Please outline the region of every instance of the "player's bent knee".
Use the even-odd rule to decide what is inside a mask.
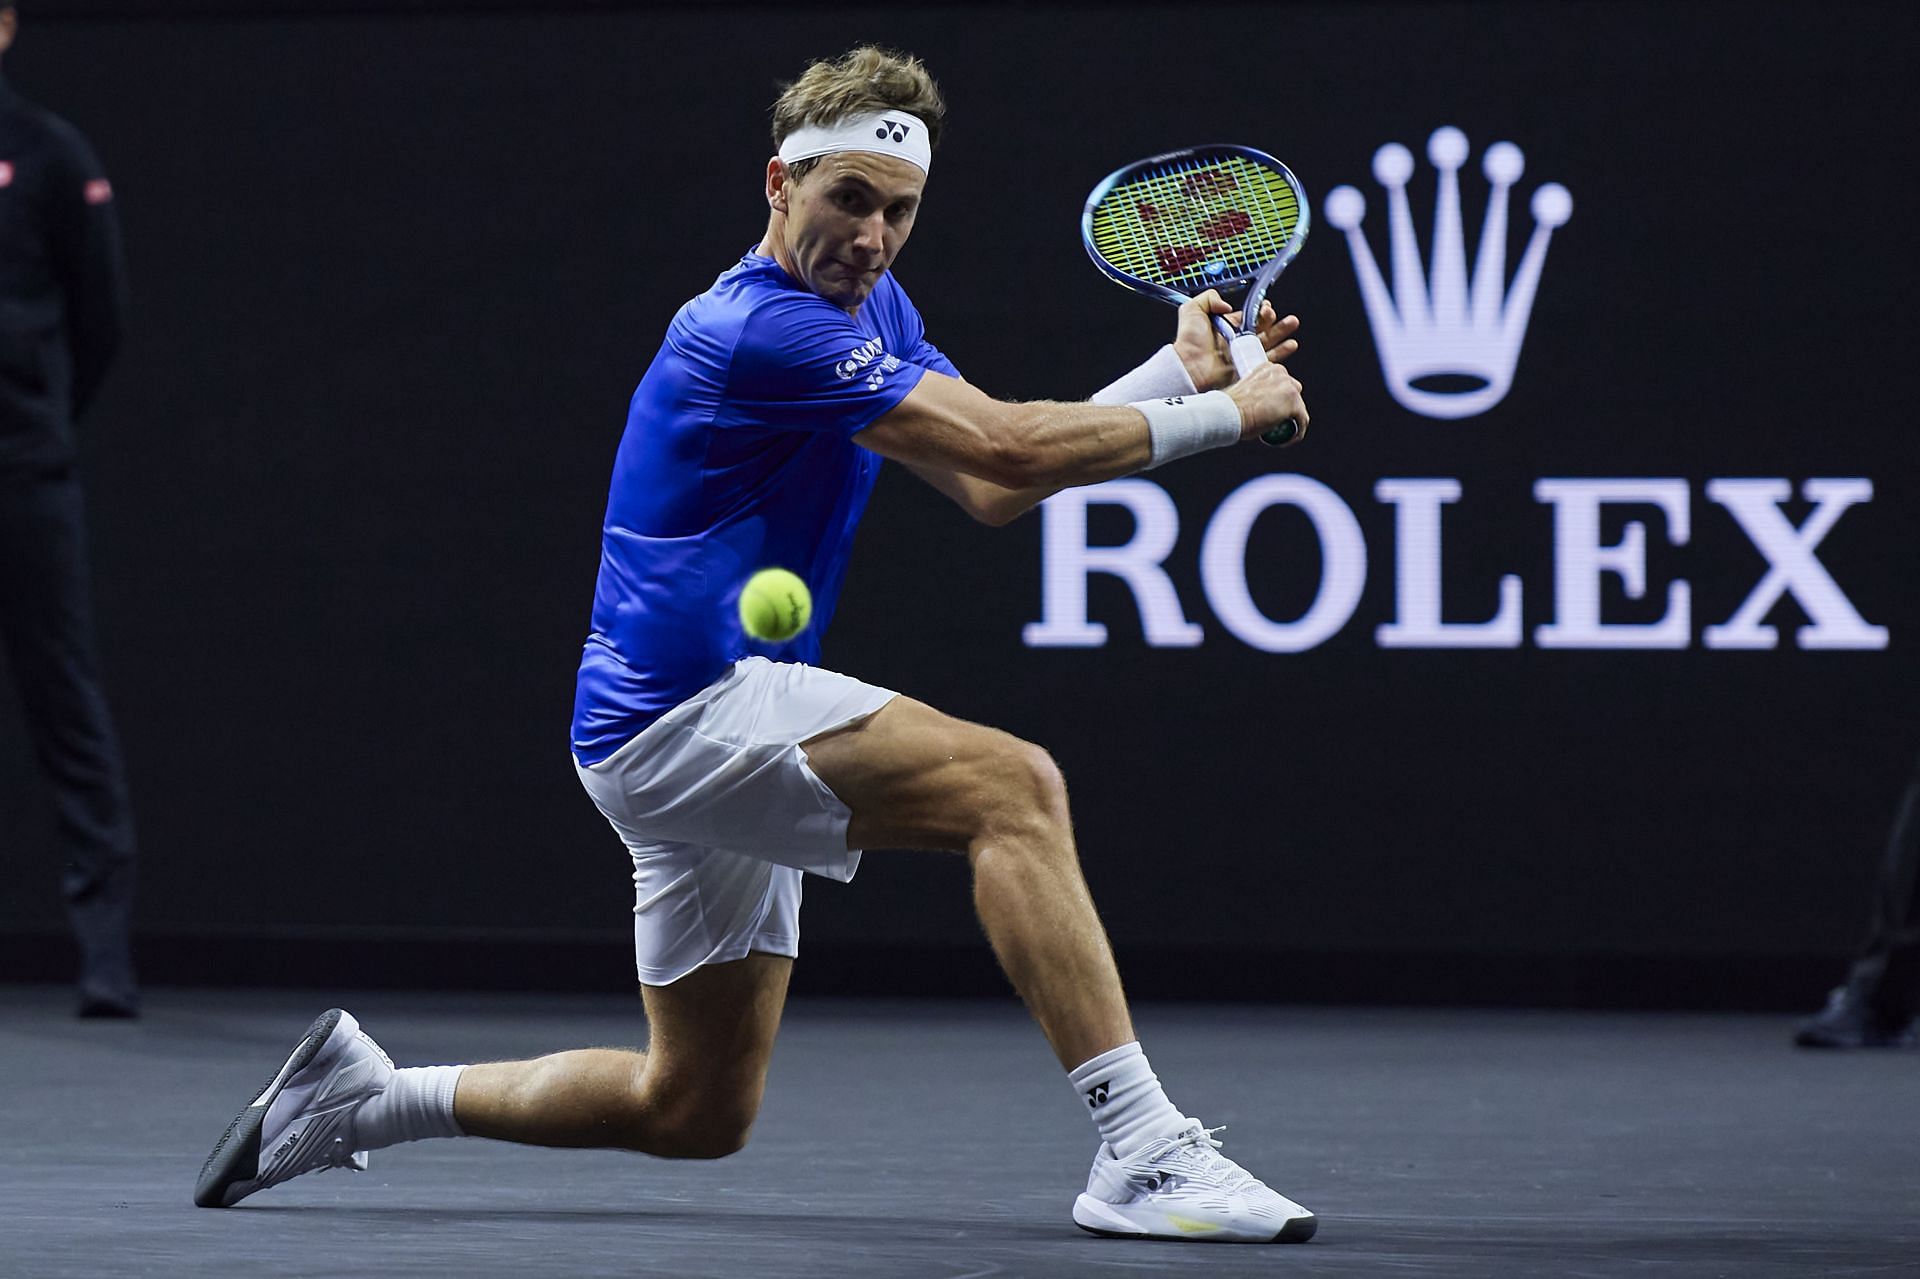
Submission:
[[[629,1147],[660,1157],[695,1160],[716,1160],[738,1152],[746,1146],[758,1111],[758,1097],[704,1094],[655,1100],[638,1115]]]
[[[751,1116],[716,1114],[695,1117],[674,1126],[670,1131],[660,1134],[663,1139],[654,1153],[671,1158],[695,1160],[717,1160],[739,1152],[748,1144],[753,1122]]]
[[[1004,748],[995,753],[993,795],[982,815],[989,829],[1009,825],[1026,826],[1069,826],[1070,818],[1065,780],[1053,757],[1043,748],[1016,738],[1009,738]]]

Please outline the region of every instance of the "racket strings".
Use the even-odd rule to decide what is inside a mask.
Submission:
[[[1114,268],[1139,278],[1190,292],[1213,286],[1245,282],[1267,263],[1286,250],[1300,221],[1301,196],[1286,176],[1240,155],[1201,156],[1150,169],[1112,186],[1091,213],[1090,232],[1094,247]]]

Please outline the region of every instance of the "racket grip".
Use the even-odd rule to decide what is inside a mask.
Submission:
[[[1264,345],[1257,334],[1249,333],[1235,334],[1229,344],[1229,351],[1238,376],[1244,378],[1267,362]]]
[[[1241,333],[1232,338],[1229,349],[1238,376],[1245,377],[1267,362],[1265,347],[1257,334]],[[1263,443],[1272,446],[1284,446],[1298,438],[1299,427],[1296,419],[1290,418],[1260,436]]]

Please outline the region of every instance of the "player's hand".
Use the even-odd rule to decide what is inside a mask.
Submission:
[[[1205,391],[1229,386],[1236,376],[1225,338],[1221,338],[1211,316],[1224,316],[1231,327],[1237,328],[1242,317],[1214,290],[1209,290],[1179,307],[1174,347],[1198,390]],[[1300,349],[1295,335],[1301,323],[1297,316],[1278,317],[1269,303],[1263,302],[1256,328],[1271,363],[1282,363]]]
[[[1252,439],[1292,418],[1297,421],[1299,429],[1295,441],[1306,436],[1309,424],[1309,415],[1304,401],[1302,384],[1292,377],[1283,365],[1270,362],[1226,388],[1226,393],[1239,407],[1242,420],[1242,440]]]

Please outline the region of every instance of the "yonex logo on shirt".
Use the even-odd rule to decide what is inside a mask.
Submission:
[[[884,338],[875,337],[850,351],[848,357],[837,364],[834,371],[841,380],[851,380],[864,368],[884,352]]]
[[[843,380],[851,380],[862,369],[880,355],[884,348],[883,338],[875,337],[850,351],[848,357],[836,365],[836,374]]]

